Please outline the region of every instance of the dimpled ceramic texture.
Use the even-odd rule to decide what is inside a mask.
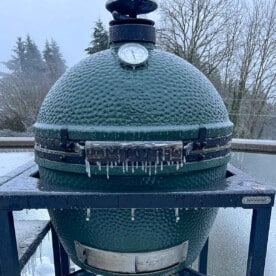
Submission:
[[[47,96],[41,108],[35,129],[39,130],[61,126],[77,126],[79,131],[83,128],[89,127],[97,129],[105,127],[107,132],[120,127],[129,128],[135,127],[142,130],[146,127],[168,127],[195,126],[211,124],[223,124],[221,128],[231,127],[226,109],[220,96],[205,76],[190,64],[182,59],[171,54],[155,49],[150,50],[150,57],[148,63],[135,69],[127,66],[121,66],[117,54],[116,47],[90,56],[82,61],[71,69],[56,83]],[[90,137],[93,138],[93,132]]]
[[[131,217],[130,210],[126,209],[124,210],[91,210],[91,214],[90,221],[86,222],[86,210],[80,210],[70,211],[62,210],[49,211],[53,225],[59,232],[67,252],[70,252],[73,260],[79,266],[83,266],[76,257],[73,240],[77,240],[84,244],[88,244],[94,248],[98,248],[109,251],[122,252],[145,252],[158,250],[175,246],[187,240],[189,241],[189,252],[186,262],[181,265],[184,266],[191,264],[195,259],[203,246],[213,222],[217,213],[217,209],[193,210],[180,210],[180,221],[176,224],[175,214],[173,209],[136,210],[135,215],[135,220],[131,222]]]
[[[117,54],[110,49],[87,58],[67,72],[55,85],[47,97],[40,111],[38,122],[56,125],[129,126],[162,126],[208,124],[228,121],[228,116],[221,99],[209,81],[197,70],[183,60],[170,54],[157,50],[150,51],[150,59],[147,68],[143,67],[134,69],[120,66]]]
[[[64,127],[68,128],[70,139],[83,140],[153,140],[196,139],[199,127],[206,126],[208,138],[231,134],[232,128],[226,109],[218,93],[204,75],[187,62],[173,55],[156,49],[147,44],[150,56],[147,64],[136,68],[129,67],[121,64],[117,54],[118,46],[111,49],[89,56],[71,69],[56,83],[47,96],[41,108],[35,128],[35,136],[54,138],[60,138],[59,130]],[[51,219],[64,247],[74,262],[83,268],[103,275],[115,275],[115,273],[98,271],[79,262],[76,255],[74,244],[75,240],[94,248],[110,251],[123,252],[147,252],[169,248],[180,244],[185,241],[189,241],[188,255],[186,261],[175,267],[154,273],[160,275],[169,275],[183,267],[191,264],[196,258],[205,242],[217,213],[217,209],[191,210],[180,210],[180,220],[177,224],[174,209],[135,210],[135,221],[131,220],[130,209],[92,210],[90,220],[86,222],[86,210],[77,210],[49,210]],[[229,155],[211,160],[202,160],[180,173],[175,170],[167,175],[138,176],[110,175],[110,180],[104,175],[94,175],[90,178],[85,174],[85,165],[76,165],[72,173],[64,163],[59,164],[36,157],[39,166],[41,181],[41,189],[72,190],[89,190],[105,192],[128,191],[167,191],[188,190],[213,187],[224,180]]]

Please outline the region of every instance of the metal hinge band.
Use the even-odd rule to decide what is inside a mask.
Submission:
[[[187,257],[189,241],[186,241],[174,247],[162,250],[150,252],[138,253],[124,253],[101,250],[86,246],[75,240],[75,247],[78,258],[80,262],[84,264],[93,268],[116,273],[142,273],[158,271],[174,266],[185,261]]]

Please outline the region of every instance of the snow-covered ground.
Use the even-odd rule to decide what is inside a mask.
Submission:
[[[13,151],[15,152],[7,151],[0,151],[0,175],[4,175],[20,166],[21,165],[34,159],[34,155],[32,151],[23,151],[19,152]]]
[[[209,268],[210,275],[223,276],[241,276],[245,275],[248,245],[249,243],[249,232],[251,221],[251,211],[240,209],[221,209],[211,232],[210,239]],[[276,155],[249,154],[241,153],[235,153],[232,159],[233,164],[267,184],[273,185],[276,189],[276,176],[275,171]],[[27,276],[54,276],[54,272],[51,245],[51,237],[48,236],[36,254],[25,268],[22,275]],[[33,159],[33,152],[0,152],[0,175],[3,175],[23,164]],[[274,207],[272,215],[271,227],[268,248],[265,276],[275,276],[276,266],[275,260],[276,250],[276,211]],[[48,218],[46,210],[34,211],[29,211],[15,212],[15,219],[43,219]]]
[[[52,235],[48,234],[35,254],[30,261],[25,267],[22,272],[22,276],[54,276],[54,271],[53,258],[51,244],[51,236]],[[10,152],[12,151],[0,151],[0,176],[6,174],[27,162],[34,160],[34,155],[32,151]],[[23,210],[25,211],[15,212],[14,213],[15,224],[17,220],[45,220],[49,219],[48,214],[46,210]]]

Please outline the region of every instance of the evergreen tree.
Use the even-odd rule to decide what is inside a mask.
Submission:
[[[3,62],[3,63],[10,71],[18,73],[22,73],[24,71],[26,64],[26,57],[25,55],[26,47],[25,43],[20,36],[17,39],[15,48],[13,49],[14,55],[13,54],[11,60],[7,62]]]
[[[65,60],[63,58],[61,52],[60,54],[60,49],[57,43],[52,39],[50,44],[47,40],[45,46],[45,48],[43,52],[43,56],[45,61],[46,62],[50,80],[54,82],[65,72],[66,68]]]
[[[25,73],[29,75],[34,75],[36,76],[46,72],[46,65],[38,48],[34,41],[31,39],[29,35],[28,34],[26,38],[25,49],[25,58],[26,64]]]
[[[57,79],[65,71],[65,63],[60,52],[57,44],[54,40],[50,43],[46,42],[46,48],[43,54],[44,60],[37,46],[28,34],[25,41],[20,38],[17,39],[15,47],[13,51],[14,53],[10,61],[4,63],[10,71],[9,73],[0,73],[0,128],[11,129],[17,131],[24,131],[30,127],[35,122],[38,111],[45,96],[53,84]]]
[[[92,40],[90,43],[91,46],[84,50],[89,54],[93,54],[100,51],[108,49],[109,45],[108,33],[104,27],[102,22],[100,19],[96,22],[93,33]]]

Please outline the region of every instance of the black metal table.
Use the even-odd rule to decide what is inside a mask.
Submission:
[[[0,275],[5,276],[20,276],[20,271],[12,211],[26,209],[44,209],[97,208],[196,208],[239,207],[247,209],[253,209],[252,221],[247,266],[247,272],[246,276],[263,276],[264,270],[271,213],[271,209],[274,204],[275,191],[262,185],[249,176],[229,164],[225,185],[219,189],[207,190],[199,190],[183,192],[111,193],[89,192],[49,192],[38,190],[39,178],[36,165],[32,162],[19,168],[10,174],[0,178],[0,240],[1,244],[0,257]],[[54,257],[55,261],[55,270],[56,276],[76,275],[80,276],[93,275],[82,271],[75,272],[70,274],[68,257],[58,239],[52,228]],[[203,275],[207,273],[208,242],[207,241],[200,255],[199,268],[199,273],[189,268],[177,274],[180,276],[193,275]]]

